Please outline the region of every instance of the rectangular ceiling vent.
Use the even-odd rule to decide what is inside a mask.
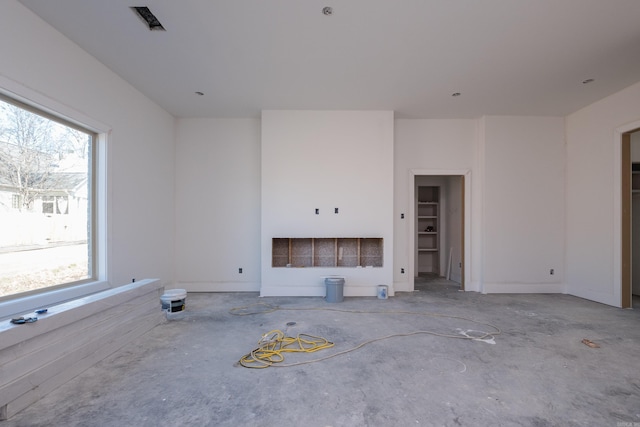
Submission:
[[[148,26],[149,30],[166,31],[165,29],[153,13],[152,13],[148,7],[144,6],[145,7],[130,7],[143,21]]]

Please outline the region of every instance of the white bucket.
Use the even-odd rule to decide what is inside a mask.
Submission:
[[[172,289],[166,291],[160,298],[161,302],[161,306],[162,310],[168,313],[172,313],[179,312],[185,310],[187,292],[183,289]]]
[[[388,297],[388,286],[386,285],[378,285],[377,290],[377,295],[378,299],[387,299]]]

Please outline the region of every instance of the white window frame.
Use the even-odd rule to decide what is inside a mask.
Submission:
[[[14,102],[23,104],[43,114],[74,125],[94,134],[92,146],[93,152],[91,201],[92,221],[92,278],[59,286],[55,286],[26,294],[21,294],[0,300],[0,320],[19,315],[32,313],[36,309],[45,308],[110,288],[107,264],[108,254],[107,241],[108,229],[107,176],[108,151],[107,146],[111,128],[104,124],[40,93],[0,75],[0,95]]]

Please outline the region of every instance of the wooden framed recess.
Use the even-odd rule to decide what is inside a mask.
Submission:
[[[383,267],[383,238],[361,238],[343,237],[341,238],[272,238],[272,268],[282,267]]]

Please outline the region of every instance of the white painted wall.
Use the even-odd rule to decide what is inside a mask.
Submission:
[[[182,286],[196,290],[253,290],[263,281],[263,295],[294,291],[287,288],[307,284],[301,292],[316,296],[324,292],[321,275],[348,275],[345,269],[271,269],[271,238],[276,237],[380,237],[378,214],[393,215],[393,252],[385,247],[385,268],[391,268],[388,255],[393,254],[394,290],[413,290],[413,281],[408,279],[414,243],[408,234],[410,216],[409,195],[415,171],[432,173],[470,171],[473,179],[468,230],[471,240],[466,290],[493,292],[562,292],[564,244],[564,126],[561,118],[538,118],[490,117],[479,120],[395,120],[394,179],[384,178],[392,158],[376,130],[361,139],[358,135],[361,118],[343,116],[343,112],[288,112],[265,112],[273,121],[194,119],[179,120],[176,152],[177,258],[176,277]],[[378,269],[347,278],[351,285],[364,286],[366,290],[347,287],[346,292],[375,293],[369,286],[382,283]],[[181,208],[206,186],[216,198],[202,199],[202,210],[186,211]],[[393,191],[393,213],[385,212],[384,191]],[[544,229],[521,225],[545,221]],[[220,208],[220,204],[234,207],[235,216]],[[481,188],[483,168],[488,170],[485,187]],[[260,249],[254,245],[257,232],[262,234]],[[482,273],[486,270],[489,287],[484,290]],[[481,211],[484,204],[488,225],[483,225]],[[262,207],[262,226],[255,224]],[[340,215],[332,214],[334,206],[340,208]],[[262,157],[262,171],[260,178],[258,161]],[[255,197],[262,192],[262,206]],[[549,276],[549,268],[555,268],[556,275]],[[448,249],[444,248],[443,263],[448,255]],[[482,253],[482,237],[487,239]],[[383,236],[388,244],[391,233]],[[257,134],[262,123],[262,138]],[[483,193],[490,198],[482,203]],[[236,272],[242,266],[243,276]],[[333,136],[336,127],[340,136]],[[511,260],[502,266],[502,259]]]
[[[181,119],[177,121],[176,170],[176,283],[178,287],[193,291],[259,291],[260,284],[260,119]]]
[[[462,260],[462,243],[463,208],[462,203],[463,179],[459,176],[451,176],[447,178],[446,192],[444,196],[447,202],[443,209],[442,216],[445,221],[446,239],[443,245],[443,276],[450,274],[449,279],[455,282],[461,283],[462,277],[462,270],[461,266]],[[451,253],[451,259],[448,258]]]
[[[434,175],[449,174],[462,175],[468,171],[470,180],[475,173],[478,138],[478,121],[469,119],[451,120],[418,120],[398,119],[395,126],[394,163],[394,287],[400,291],[412,291],[414,272],[414,241],[412,221],[414,220],[414,176],[419,175]],[[468,218],[470,244],[469,253],[474,255],[467,257],[468,269],[467,290],[480,290],[481,257],[479,253],[480,249],[478,234],[480,230],[480,209],[471,209],[473,218]],[[479,192],[479,180],[473,180],[473,192]],[[405,213],[405,219],[401,218],[401,213]],[[401,274],[401,268],[405,268],[405,273]],[[475,206],[480,205],[474,200]]]
[[[346,278],[344,295],[376,295],[376,285],[387,284],[392,295],[393,269],[393,111],[262,111],[262,283],[261,294],[265,296],[276,295],[324,295],[325,289],[322,275],[340,275]],[[271,246],[273,237],[380,237],[384,239],[384,253],[383,268],[271,268],[272,253]],[[339,208],[339,214],[334,214],[334,208]],[[316,207],[321,214],[315,214]]]
[[[621,306],[620,271],[620,132],[632,131],[640,119],[640,82],[567,116],[566,121],[567,153],[567,238],[567,291],[574,295],[616,306]]]
[[[106,279],[114,286],[130,282],[132,278],[158,277],[168,286],[173,282],[174,228],[174,118],[141,94],[118,76],[14,0],[2,1],[0,20],[0,81],[2,88],[44,106],[105,133],[108,173],[106,177],[107,205],[103,219],[109,250],[104,256],[107,268],[101,272],[101,278]]]
[[[555,117],[484,117],[484,159],[483,220],[484,292],[563,292],[564,240],[564,160],[565,156],[564,137],[564,119]],[[550,275],[550,269],[554,269],[554,275]]]

